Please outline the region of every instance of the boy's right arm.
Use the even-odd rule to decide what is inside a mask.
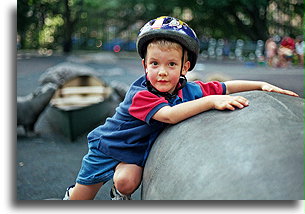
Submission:
[[[242,108],[249,105],[249,101],[245,98],[240,96],[220,95],[212,95],[204,97],[198,99],[183,103],[176,105],[172,107],[168,106],[163,107],[155,113],[152,118],[158,121],[167,123],[171,124],[175,124],[188,118],[198,114],[202,112],[207,111],[211,109],[223,110],[227,109],[231,110],[235,110],[235,107]]]

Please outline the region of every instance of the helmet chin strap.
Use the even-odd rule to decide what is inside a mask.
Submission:
[[[162,96],[166,98],[166,100],[169,100],[177,96],[179,90],[180,90],[186,85],[187,81],[186,77],[182,73],[183,68],[184,64],[184,48],[182,48],[182,63],[180,72],[180,76],[178,84],[177,84],[175,89],[173,93],[172,94],[168,92],[161,92],[157,90],[157,89],[152,86],[151,82],[147,79],[147,75],[145,71],[146,77],[146,83],[148,91],[157,95],[158,95]],[[145,62],[145,59],[144,60]]]

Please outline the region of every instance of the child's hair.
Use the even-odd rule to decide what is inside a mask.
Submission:
[[[173,49],[178,51],[182,50],[180,51],[184,50],[184,62],[187,61],[188,57],[187,56],[187,50],[183,48],[182,47],[179,43],[166,39],[153,39],[147,46],[147,48],[155,46],[161,49],[167,50],[169,49]],[[145,57],[146,59],[147,51],[147,50],[146,49]]]

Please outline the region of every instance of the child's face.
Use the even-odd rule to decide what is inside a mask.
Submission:
[[[170,48],[161,48],[157,46],[149,46],[147,49],[146,62],[142,62],[144,67],[146,70],[148,80],[149,80],[154,88],[161,92],[167,92],[172,93],[175,89],[179,81],[181,68],[182,58],[182,48],[181,50]],[[190,66],[190,62],[188,61],[184,63],[182,71],[182,75],[186,75],[187,72]]]

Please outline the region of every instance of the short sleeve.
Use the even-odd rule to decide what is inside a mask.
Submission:
[[[225,95],[226,93],[226,86],[223,82],[219,82],[215,81],[205,83],[200,81],[195,81],[195,83],[199,85],[202,91],[203,95],[203,96],[216,95]]]
[[[132,116],[137,118],[147,123],[149,123],[153,115],[160,109],[165,106],[168,106],[168,102],[164,97],[160,97],[148,91],[143,91],[137,92],[133,97],[131,106],[129,108],[129,112]]]

